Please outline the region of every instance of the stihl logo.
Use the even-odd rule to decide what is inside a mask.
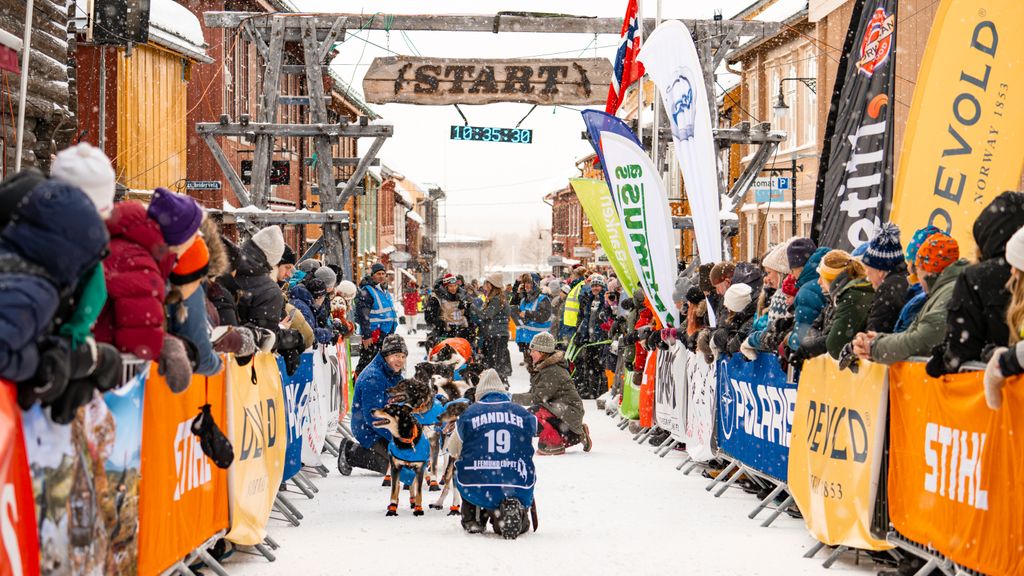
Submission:
[[[174,445],[176,474],[177,480],[173,500],[178,501],[186,493],[202,486],[211,481],[212,477],[210,462],[202,451],[199,438],[191,432],[191,418],[178,424]]]
[[[926,425],[925,450],[925,464],[931,469],[924,477],[925,490],[956,502],[965,503],[979,510],[988,510],[988,491],[982,489],[982,460],[987,435],[984,433],[970,432],[932,423]]]

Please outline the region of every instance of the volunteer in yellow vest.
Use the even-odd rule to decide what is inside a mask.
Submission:
[[[397,315],[391,294],[382,287],[387,278],[386,268],[381,264],[376,262],[371,268],[371,273],[362,279],[356,299],[356,321],[362,337],[360,359],[355,372],[357,376],[376,356],[385,337],[395,332],[397,325]]]
[[[469,301],[465,290],[460,288],[457,277],[449,273],[444,275],[429,299],[425,312],[425,319],[432,328],[432,333],[427,342],[435,343],[448,338],[463,338],[472,341],[472,327],[468,314],[470,307]]]
[[[565,301],[561,325],[557,336],[560,341],[570,341],[577,329],[579,320],[580,307],[579,303],[580,297],[580,291],[585,284],[584,279],[588,273],[584,267],[578,267],[573,270],[573,277],[569,285],[570,288]]]
[[[529,372],[533,373],[533,366],[529,351],[529,344],[538,333],[549,331],[551,324],[551,303],[549,297],[541,293],[539,285],[540,277],[536,274],[523,274],[520,280],[519,290],[520,296],[518,310],[515,314],[516,329],[516,341],[517,345],[524,356],[524,362]]]

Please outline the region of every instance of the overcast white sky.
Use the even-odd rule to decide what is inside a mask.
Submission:
[[[453,106],[388,105],[370,105],[380,114],[395,124],[395,133],[379,154],[385,164],[419,183],[436,183],[447,191],[447,232],[495,238],[510,233],[526,234],[538,224],[543,228],[550,228],[550,209],[542,201],[543,195],[567,185],[567,178],[577,175],[574,161],[590,152],[589,144],[579,137],[584,128],[579,112],[566,108],[538,107],[521,125],[534,130],[534,142],[528,145],[479,142],[456,142],[449,139],[450,126],[464,123]],[[368,31],[350,34],[333,66],[358,91],[367,67],[374,57],[389,55],[387,51],[357,39],[362,38],[403,55],[417,52],[423,56],[505,58],[534,56],[573,57],[580,55],[614,58],[617,35],[536,34],[445,32],[398,32]],[[292,0],[301,10],[329,12],[380,13],[493,14],[500,11],[532,11],[622,18],[627,0],[518,0],[502,2],[459,0],[433,0],[425,3],[406,0]],[[664,0],[662,11],[663,18],[712,18],[717,8],[728,18],[754,0]],[[530,105],[508,103],[462,107],[471,125],[512,128],[530,110]],[[655,17],[655,0],[648,0],[643,4],[646,17]]]

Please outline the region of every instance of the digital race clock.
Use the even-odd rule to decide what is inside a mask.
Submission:
[[[527,129],[509,128],[493,128],[470,126],[451,126],[450,139],[455,140],[512,143],[523,143],[527,144],[532,143],[532,130]]]

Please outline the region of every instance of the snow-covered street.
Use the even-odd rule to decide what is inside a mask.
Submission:
[[[306,517],[299,528],[288,525],[275,512],[268,533],[280,544],[275,562],[236,552],[225,564],[231,574],[305,576],[345,574],[397,569],[427,575],[465,572],[545,574],[553,570],[568,574],[652,574],[673,572],[683,574],[824,574],[825,551],[812,561],[801,557],[814,542],[801,521],[783,515],[768,529],[759,526],[767,511],[753,521],[746,518],[756,503],[753,496],[733,488],[717,499],[703,489],[709,482],[696,471],[686,476],[674,469],[684,456],[677,451],[659,460],[650,446],[633,443],[630,433],[616,429],[616,421],[597,410],[594,401],[585,401],[594,447],[590,454],[575,446],[562,456],[535,457],[538,470],[537,496],[540,530],[509,542],[489,532],[486,536],[465,534],[456,517],[447,517],[447,511],[428,510],[425,517],[413,517],[409,510],[401,508],[399,518],[385,518],[388,496],[379,476],[358,469],[349,477],[341,477],[327,455],[324,462],[332,471],[327,478],[314,480],[321,492],[311,501],[294,492],[288,496]],[[873,575],[872,562],[862,559],[860,567],[854,566],[852,554],[837,562],[831,570]],[[525,391],[530,385],[524,368],[518,365],[521,355],[513,349],[512,391]]]

